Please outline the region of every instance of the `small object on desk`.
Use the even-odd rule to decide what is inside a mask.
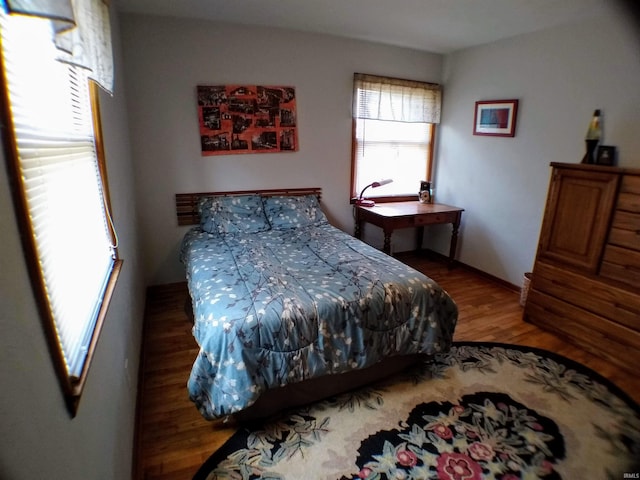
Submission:
[[[383,251],[390,255],[391,238],[392,232],[397,229],[412,227],[416,229],[416,250],[421,250],[425,225],[452,223],[452,229],[449,253],[449,267],[454,264],[459,229],[463,208],[443,204],[433,203],[426,204],[416,201],[396,202],[383,203],[370,207],[356,204],[355,210],[356,214],[355,237],[361,239],[363,223],[367,222],[382,228],[384,235]]]
[[[431,203],[432,199],[431,192],[431,183],[428,181],[420,181],[420,190],[418,194],[418,199],[420,203]]]

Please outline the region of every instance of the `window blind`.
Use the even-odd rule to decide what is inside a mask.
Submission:
[[[17,168],[42,281],[59,346],[71,384],[78,381],[83,373],[105,291],[117,258],[108,220],[95,144],[87,70],[55,60],[58,55],[52,40],[52,23],[36,18],[1,14],[3,63],[17,154]]]
[[[354,184],[356,193],[373,181],[384,178],[393,178],[394,183],[384,187],[387,195],[415,194],[417,190],[417,181],[425,178],[426,163],[430,146],[430,130],[429,125],[422,123],[406,123],[389,121],[357,119],[354,137],[354,153],[355,171],[359,173]]]

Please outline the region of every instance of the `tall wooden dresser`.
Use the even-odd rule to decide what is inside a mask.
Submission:
[[[531,283],[524,312],[525,320],[555,333],[593,353],[637,374],[640,361],[640,169],[630,169],[593,165],[553,163],[548,195]]]

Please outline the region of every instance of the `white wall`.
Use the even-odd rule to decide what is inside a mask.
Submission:
[[[442,56],[359,41],[273,29],[234,26],[209,22],[133,15],[121,16],[132,141],[137,181],[137,192],[146,279],[149,284],[184,281],[184,271],[178,260],[179,243],[187,228],[177,228],[174,201],[174,193],[239,189],[319,186],[323,188],[323,202],[331,222],[349,232],[353,232],[352,212],[349,201],[351,139],[351,97],[353,72],[361,72],[438,82],[441,78]],[[238,84],[290,85],[296,88],[300,147],[299,152],[202,157],[200,151],[196,103],[196,85]]]
[[[445,90],[435,186],[438,201],[465,207],[458,258],[463,262],[517,285],[521,285],[523,273],[531,269],[535,255],[550,173],[549,162],[579,163],[584,155],[584,137],[594,109],[601,109],[604,123],[603,144],[618,146],[621,166],[640,167],[640,44],[637,30],[612,8],[611,14],[591,21],[519,37],[455,53],[446,58],[444,78]],[[474,104],[477,100],[520,99],[515,138],[472,136]],[[448,232],[441,231],[432,246],[443,253],[447,251]]]
[[[137,379],[144,301],[141,267],[137,260],[138,251],[133,174],[129,145],[122,79],[117,75],[115,97],[101,95],[104,137],[113,210],[120,239],[120,254],[124,264],[103,329],[76,417],[70,418],[54,371],[30,284],[12,204],[4,158],[0,148],[0,230],[2,249],[0,265],[0,478],[4,480],[35,479],[84,480],[88,479],[121,480],[131,477]],[[117,21],[114,27],[116,66],[120,73]],[[128,358],[128,373],[123,367]]]

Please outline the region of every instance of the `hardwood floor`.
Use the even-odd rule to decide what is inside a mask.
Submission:
[[[135,480],[189,480],[204,461],[236,431],[233,422],[209,422],[203,419],[188,398],[186,384],[192,363],[197,353],[197,346],[191,334],[191,321],[185,308],[189,300],[185,283],[150,288],[147,297],[143,357],[138,414],[136,464],[134,474]],[[634,376],[522,320],[522,308],[519,304],[519,293],[472,271],[461,267],[450,270],[442,263],[427,258],[403,255],[402,260],[427,274],[444,287],[459,305],[459,319],[455,335],[456,341],[485,341],[511,343],[542,348],[558,353],[586,365],[612,381],[640,403],[640,376]]]

